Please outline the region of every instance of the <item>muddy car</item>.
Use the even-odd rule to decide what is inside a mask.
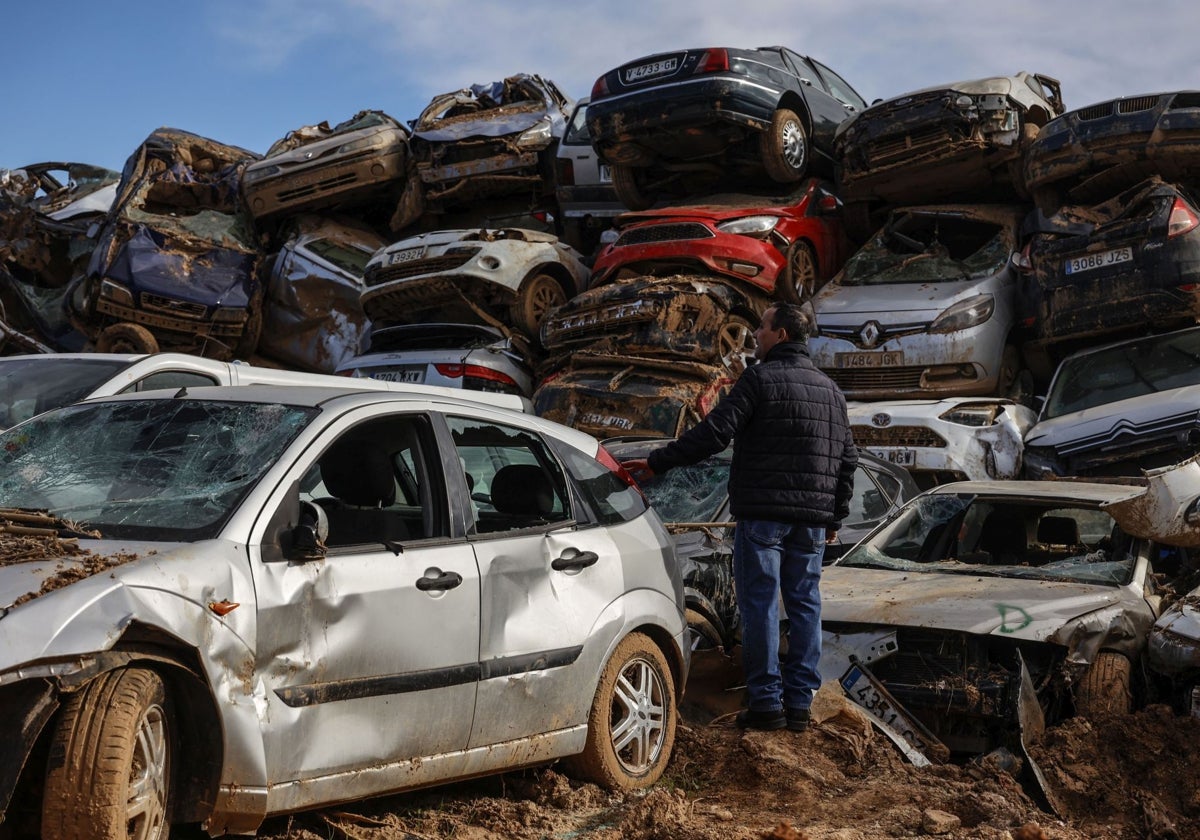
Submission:
[[[571,356],[540,383],[533,397],[535,413],[550,420],[579,429],[602,439],[617,436],[676,437],[703,419],[731,388],[734,378],[724,365],[659,357],[622,354],[580,352]]]
[[[677,468],[641,481],[639,486],[673,535],[684,581],[689,626],[693,633],[693,648],[725,647],[729,651],[740,638],[740,620],[734,591],[732,563],[734,522],[729,511],[727,485],[733,449],[728,449],[697,464]],[[920,492],[905,470],[868,455],[861,455],[856,470],[849,514],[837,534],[837,542],[825,546],[825,563],[834,561],[906,501]],[[643,458],[670,440],[613,440],[604,441],[604,445],[620,463]]]
[[[331,128],[327,122],[302,127],[289,133],[271,146],[264,158],[247,166],[242,177],[242,188],[247,206],[257,221],[301,211],[358,205],[375,201],[387,204],[390,215],[404,185],[408,163],[408,130],[396,120],[381,111],[364,110]]]
[[[1026,196],[1022,169],[1024,153],[1042,125],[1064,112],[1059,82],[1047,76],[1022,71],[1010,76],[999,76],[925,88],[874,104],[841,125],[834,140],[839,165],[839,190],[849,213],[864,224],[871,209],[881,205],[904,205],[952,200],[1012,200]],[[868,236],[874,228],[868,228],[861,233]]]
[[[712,276],[679,275],[668,277],[633,277],[586,291],[551,312],[542,323],[540,344],[555,355],[581,350],[619,354],[681,358],[721,364],[735,374],[742,370],[753,355],[755,329],[768,302],[743,294],[739,288]]]
[[[258,349],[260,353],[297,368],[324,373],[333,373],[341,363],[359,352],[370,332],[370,323],[362,309],[360,301],[365,267],[375,252],[387,245],[386,241],[364,225],[348,220],[338,220],[306,215],[298,217],[287,227],[283,245],[272,259],[264,304],[264,326]]]
[[[579,253],[549,234],[517,228],[450,230],[416,235],[393,243],[373,256],[366,268],[362,305],[369,317],[381,324],[410,322],[424,313],[454,314],[473,322],[490,319],[512,324],[530,337],[536,337],[545,314],[586,288],[589,272]]]
[[[254,833],[265,817],[564,758],[574,773],[617,791],[654,784],[669,761],[689,658],[681,581],[668,534],[628,477],[592,437],[505,409],[512,397],[411,386],[405,393],[343,388],[218,388],[113,397],[48,413],[0,436],[0,548],[5,632],[0,646],[0,696],[13,724],[5,743],[0,812],[19,834],[166,838],[170,823],[198,823],[211,835]]]
[[[786,184],[801,181],[815,164],[832,170],[834,132],[845,119],[867,107],[865,102],[844,79],[824,65],[780,46],[755,49],[710,48],[681,50],[642,57],[604,73],[593,86],[587,120],[594,148],[612,168],[613,183],[622,202],[632,210],[648,209],[658,198],[707,192],[708,182],[732,175],[737,181],[753,178]]]
[[[898,708],[915,718],[929,736],[926,741],[958,755],[983,753],[1004,745],[1014,752],[1042,728],[1074,714],[1090,717],[1131,710],[1146,697],[1142,666],[1147,637],[1160,611],[1165,578],[1179,571],[1177,552],[1126,532],[1103,506],[1128,494],[1129,488],[1109,484],[991,481],[951,483],[925,492],[821,575],[823,647],[858,649],[859,664],[839,676],[846,691],[880,719]]]
[[[1054,214],[1062,204],[1096,203],[1139,181],[1152,171],[1171,181],[1194,181],[1200,174],[1200,91],[1182,91],[1122,97],[1070,111],[1044,125],[1025,156],[1025,181],[1044,214]]]
[[[414,123],[411,146],[416,165],[416,177],[422,190],[424,211],[438,213],[478,201],[516,195],[525,196],[529,206],[544,205],[554,197],[555,154],[574,102],[551,81],[535,75],[517,74],[501,81],[478,85],[434,97]]]
[[[1155,176],[1095,205],[1065,205],[1051,218],[1034,211],[1025,227],[1031,233],[1019,282],[1018,305],[1026,358],[1040,380],[1048,381],[1055,364],[1072,351],[1121,338],[1194,324],[1200,313],[1200,193],[1181,184],[1168,184]]]
[[[1036,421],[1036,413],[1031,409],[1008,400],[959,397],[940,400],[901,400],[848,403],[848,411],[854,440],[859,449],[908,470],[922,487],[958,480],[1016,479],[1022,476],[1024,436]]]
[[[750,285],[784,302],[802,303],[838,272],[850,251],[841,226],[840,203],[829,184],[811,178],[789,194],[771,197],[731,194],[714,196],[697,205],[681,206],[624,214],[618,219],[619,236],[599,254],[594,264],[592,285],[596,286],[616,278],[638,274],[705,272]]]
[[[248,357],[256,348],[262,326],[263,291],[257,273],[259,254],[250,219],[241,202],[240,183],[243,166],[259,157],[252,152],[167,127],[154,131],[126,162],[114,202],[85,273],[66,300],[76,327],[94,341],[96,351],[153,353],[161,348],[191,352],[223,359]]]
[[[1014,336],[1016,275],[1011,260],[1019,247],[1019,230],[1026,210],[1016,205],[933,205],[894,210],[887,224],[847,262],[841,273],[813,298],[818,333],[808,340],[812,358],[839,386],[850,400],[989,395],[1011,395],[1021,400],[1029,398],[1032,382],[1022,371]]]
[[[1187,459],[1200,450],[1200,326],[1174,332],[1125,341],[1072,355],[1060,364],[1048,391],[1036,424],[1025,436],[1025,469],[1030,478],[1070,475],[1139,475],[1143,470],[1162,467]]]

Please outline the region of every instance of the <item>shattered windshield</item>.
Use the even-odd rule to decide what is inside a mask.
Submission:
[[[847,261],[840,282],[843,286],[851,286],[971,280],[993,275],[1004,269],[1015,244],[1011,234],[998,224],[950,216],[902,214],[894,217],[884,229]]]
[[[1043,409],[1042,419],[1047,419],[1101,405],[1183,387],[1200,384],[1200,328],[1145,339],[1067,359],[1062,362]]]
[[[1133,553],[1134,540],[1120,529],[1110,515],[1094,506],[1060,500],[1040,500],[939,493],[918,497],[878,534],[856,546],[838,565],[885,569],[907,572],[1021,578],[1105,585],[1122,585],[1131,581],[1137,556]]]
[[[43,412],[79,401],[131,363],[124,360],[44,358],[12,358],[0,360],[0,428],[8,428]]]
[[[697,464],[677,467],[664,474],[640,481],[639,485],[662,520],[667,523],[684,522],[715,522],[725,502],[732,449],[726,451]]]
[[[211,402],[186,399],[159,399],[77,405],[51,412],[0,435],[0,508],[45,509],[52,514],[100,531],[105,538],[186,541],[214,538],[245,494],[317,413],[317,409],[263,403]]]

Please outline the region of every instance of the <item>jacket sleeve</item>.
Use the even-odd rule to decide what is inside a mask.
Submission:
[[[730,391],[700,423],[687,431],[675,441],[652,452],[647,459],[651,470],[660,474],[676,466],[696,463],[725,449],[740,430],[744,428],[752,416],[758,393],[757,377],[751,373],[754,369],[749,367],[738,379]]]
[[[858,463],[858,452],[853,440],[851,429],[847,425],[840,466],[835,501],[835,521],[838,526],[849,515],[850,503],[852,497],[855,471]]]

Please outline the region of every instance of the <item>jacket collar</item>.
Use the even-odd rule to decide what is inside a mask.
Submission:
[[[770,349],[762,362],[794,360],[799,357],[808,359],[810,356],[806,341],[790,341],[778,343]]]

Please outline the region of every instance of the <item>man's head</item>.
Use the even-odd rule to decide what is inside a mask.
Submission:
[[[763,313],[761,322],[755,333],[755,357],[762,360],[777,343],[789,341],[806,341],[810,333],[809,319],[805,312],[798,306],[786,303],[779,303],[773,305]]]

